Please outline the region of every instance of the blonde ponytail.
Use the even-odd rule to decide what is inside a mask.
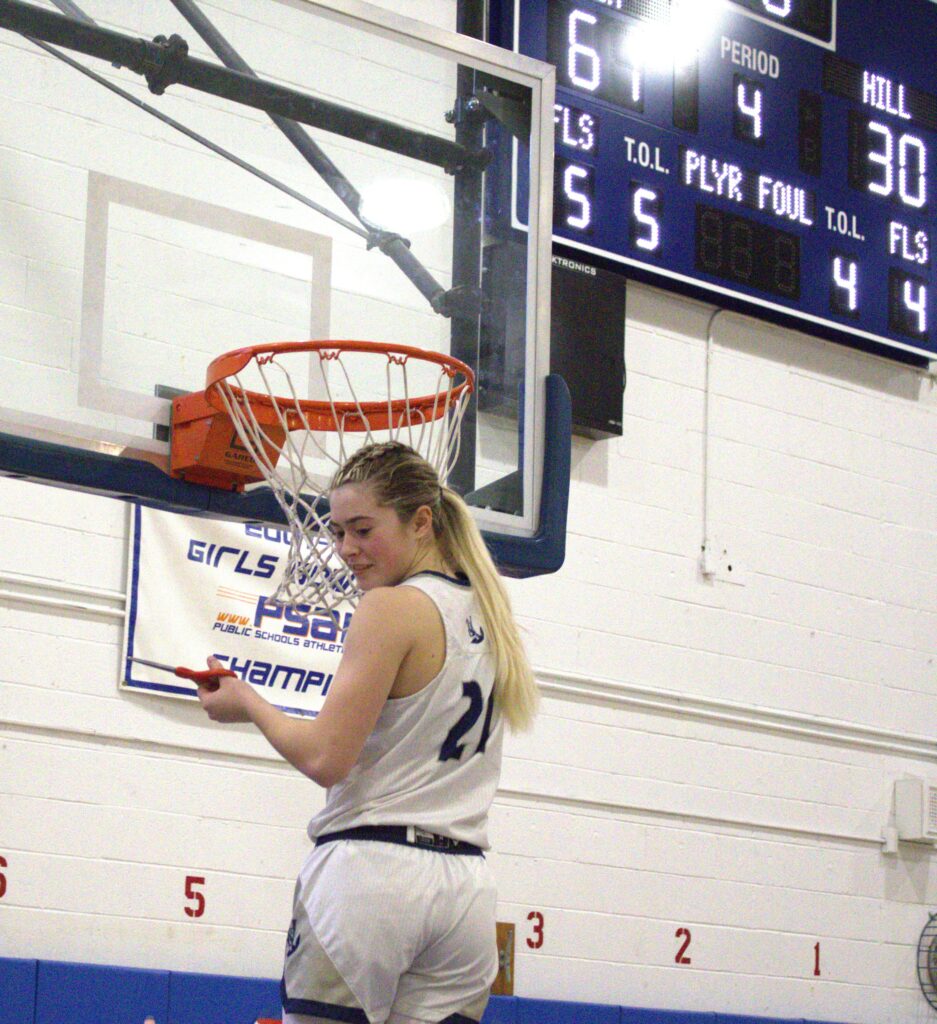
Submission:
[[[512,731],[520,731],[530,727],[537,710],[539,698],[535,680],[512,613],[509,597],[476,524],[462,498],[447,487],[443,487],[441,495],[442,528],[440,541],[451,562],[461,568],[468,577],[478,600],[496,661],[496,678],[495,699]]]
[[[361,448],[340,469],[331,480],[330,491],[345,484],[368,483],[380,505],[393,506],[401,522],[409,522],[419,507],[427,506],[432,510],[434,533],[441,552],[449,564],[465,573],[477,597],[496,664],[495,700],[512,732],[530,728],[537,709],[539,696],[532,670],[520,639],[507,591],[468,507],[460,495],[440,484],[436,470],[411,448],[398,442],[386,442]]]

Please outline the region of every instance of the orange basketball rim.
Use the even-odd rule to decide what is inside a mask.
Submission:
[[[444,480],[457,452],[459,425],[475,383],[472,368],[455,357],[411,346],[356,340],[314,340],[250,346],[223,354],[209,363],[205,389],[173,400],[170,475],[195,483],[235,490],[271,477],[282,455],[305,449],[306,439],[318,431],[338,435],[337,455],[326,456],[337,464],[346,456],[345,434],[366,435],[361,441],[395,439],[409,443],[435,466]],[[352,397],[336,400],[326,385],[326,398],[299,398],[284,358],[306,353],[319,358],[324,382],[334,367]],[[424,380],[427,368],[438,370],[433,391],[410,396],[408,364],[419,364]],[[354,378],[360,374],[361,359],[373,361],[365,380],[382,379],[382,396],[359,399]],[[268,371],[274,365],[288,394],[274,394]],[[241,376],[248,370],[263,386],[242,384]],[[290,438],[298,431],[303,439]]]

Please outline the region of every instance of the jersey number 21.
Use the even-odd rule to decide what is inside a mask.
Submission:
[[[439,757],[439,761],[460,760],[466,745],[461,741],[477,722],[484,709],[485,717],[480,739],[473,754],[484,753],[489,735],[494,704],[493,697],[493,689],[489,694],[487,700],[483,699],[481,687],[475,680],[463,682],[463,696],[469,700],[469,706],[448,733],[441,748]]]

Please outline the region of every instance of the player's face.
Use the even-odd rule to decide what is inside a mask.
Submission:
[[[417,520],[419,512],[410,523],[402,523],[393,507],[379,505],[367,484],[347,484],[333,490],[330,496],[332,530],[335,537],[339,554],[354,572],[359,586],[364,592],[379,586],[394,586],[416,571],[425,551],[425,545]]]

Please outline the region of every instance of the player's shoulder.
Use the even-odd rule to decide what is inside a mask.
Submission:
[[[380,621],[384,627],[391,626],[406,631],[410,629],[419,629],[426,615],[435,614],[435,605],[431,598],[421,589],[403,584],[393,586],[376,587],[364,594],[359,602],[355,617],[359,617],[373,621]]]
[[[363,595],[354,614],[346,640],[346,648],[357,649],[360,644],[369,644],[378,637],[383,650],[398,652],[401,656],[430,642],[443,627],[440,615],[431,599],[418,588],[399,586],[376,587]]]

